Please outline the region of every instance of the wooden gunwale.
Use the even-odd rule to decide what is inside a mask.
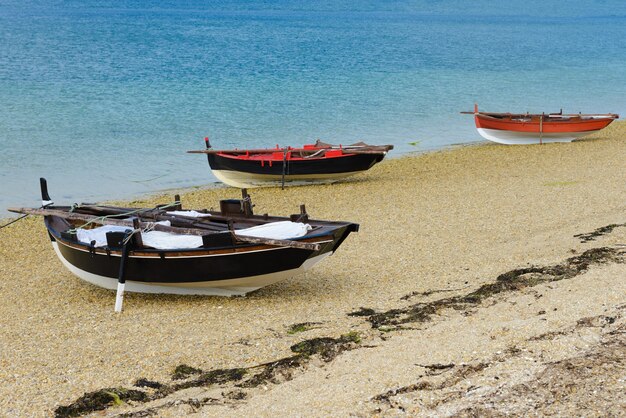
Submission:
[[[551,122],[560,124],[577,123],[595,121],[614,120],[615,117],[605,115],[601,115],[561,114],[487,114],[482,112],[475,115],[476,117],[487,118],[500,121],[523,122],[529,119],[534,122],[542,118]],[[516,120],[516,118],[522,119],[524,120]]]
[[[182,251],[177,250],[141,249],[133,248],[130,252],[131,257],[152,258],[158,259],[165,255],[166,258],[187,257],[200,257],[232,254],[256,252],[261,251],[277,250],[288,247],[283,246],[261,245],[249,245],[251,244],[214,249],[202,248],[191,249]],[[65,246],[79,251],[90,252],[100,255],[108,255],[121,257],[122,251],[100,247],[90,248],[88,244],[74,242],[55,237],[56,241],[61,241]],[[312,238],[298,242],[300,242],[318,245],[330,242],[332,241],[332,236],[326,237]]]
[[[497,116],[506,117],[538,117],[542,114],[518,113],[513,113],[505,112],[507,113],[487,112],[476,112],[464,111],[459,114],[465,114],[478,115],[490,117],[499,117]],[[573,118],[578,117],[603,117],[615,119],[619,118],[618,114],[609,113],[605,114],[570,114],[553,113],[549,114],[545,114],[545,116],[562,118],[567,117]]]
[[[71,221],[85,221],[103,224],[126,226],[133,228],[133,221],[109,218],[104,220],[100,217],[73,212],[68,212],[51,207],[42,209],[22,208],[9,208],[9,211],[17,213],[46,216],[56,216]],[[253,237],[248,237],[244,235],[238,235],[231,231],[234,240],[242,242],[247,242],[257,244],[262,243],[271,246],[280,246],[319,251],[321,247],[315,243],[309,243],[302,239],[285,240],[281,240]],[[145,228],[149,227],[155,230],[180,234],[195,235],[202,236],[214,231],[208,231],[200,224],[196,224],[189,228],[174,227],[156,224],[149,222],[139,222],[140,227]],[[157,215],[154,219],[159,220]]]
[[[270,154],[288,152],[306,154],[313,154],[320,151],[341,150],[346,153],[342,155],[332,157],[339,157],[351,154],[384,154],[393,148],[393,145],[366,145],[362,146],[337,146],[327,147],[305,148],[294,148],[290,147],[263,149],[239,149],[221,150],[213,149],[195,150],[187,151],[187,153],[204,154],[219,154],[226,157],[241,156],[258,154]],[[321,158],[332,158],[323,156]],[[282,158],[276,160],[282,160]]]
[[[615,118],[602,118],[598,117],[586,119],[581,118],[577,116],[567,119],[565,119],[563,114],[553,119],[547,115],[525,115],[517,119],[511,116],[501,117],[486,116],[480,113],[475,115],[475,120],[477,128],[491,129],[509,131],[532,132],[538,133],[541,129],[544,133],[593,132],[602,129],[612,122]]]
[[[272,222],[283,221],[287,218],[278,216],[255,215],[249,216],[232,214],[227,216],[215,211],[206,211],[205,213],[210,214],[210,217],[202,218],[186,218],[182,215],[168,215],[164,213],[156,213],[158,220],[182,220],[194,228],[197,225],[212,225],[218,228],[216,231],[224,231],[228,229],[228,222],[232,221],[234,225],[238,225],[244,227],[260,225]],[[89,211],[94,210],[101,214],[106,214],[124,216],[129,216],[124,214],[139,208],[112,207],[102,206],[84,205],[76,208],[75,213],[79,211]],[[327,221],[319,221],[311,219],[307,221],[312,227],[335,226],[345,225],[345,222]],[[159,211],[159,208],[152,208],[130,216],[137,216],[141,218],[156,219],[154,211]],[[70,207],[56,207],[60,209]],[[323,223],[323,225],[318,224]]]

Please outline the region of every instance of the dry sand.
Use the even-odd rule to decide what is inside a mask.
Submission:
[[[505,146],[485,144],[388,160],[352,180],[334,185],[255,190],[251,193],[257,213],[291,214],[304,202],[311,217],[360,222],[361,231],[350,236],[337,253],[310,272],[241,298],[193,297],[127,294],[124,313],[113,313],[114,293],[84,283],[64,269],[51,248],[40,219],[27,219],[0,230],[0,416],[48,416],[80,399],[83,394],[105,389],[98,416],[181,416],[300,416],[497,415],[501,414],[618,415],[626,412],[626,150],[626,123],[615,123],[594,137],[574,143],[537,146]],[[190,190],[182,195],[184,207],[216,207],[220,198],[238,197],[237,189]],[[173,381],[173,370],[182,363],[205,372]],[[161,390],[134,386],[141,377],[162,384]],[[160,196],[132,203],[139,205],[168,202],[172,196]],[[296,354],[290,347],[304,340],[310,355]],[[589,240],[574,236],[610,225]],[[292,324],[314,323],[291,331]],[[51,184],[52,197],[63,194]]]

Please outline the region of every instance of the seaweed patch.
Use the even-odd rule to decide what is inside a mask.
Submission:
[[[296,355],[267,363],[256,367],[262,367],[262,370],[248,380],[239,385],[242,387],[256,387],[265,383],[279,383],[281,379],[284,381],[293,379],[293,370],[306,364],[312,356],[317,355],[326,362],[330,362],[337,356],[343,352],[354,349],[361,341],[359,334],[356,332],[351,332],[336,338],[324,337],[305,340],[291,346],[290,348]]]
[[[624,262],[623,252],[612,248],[603,247],[587,250],[581,255],[569,258],[563,263],[550,266],[515,269],[498,276],[494,282],[483,285],[476,290],[463,296],[457,296],[436,300],[431,302],[414,304],[404,308],[397,308],[381,312],[377,312],[371,309],[363,308],[359,311],[347,314],[351,316],[365,316],[373,328],[390,327],[411,323],[421,323],[429,321],[432,317],[444,309],[464,310],[480,304],[485,300],[495,295],[535,286],[544,283],[570,279],[586,271],[591,265],[609,262]]]
[[[145,387],[149,388],[158,389],[162,388],[164,385],[161,383],[156,381],[152,381],[144,378],[139,378],[134,384],[134,386],[139,387]]]
[[[342,352],[356,348],[361,340],[358,332],[350,332],[337,338],[324,337],[305,340],[293,345],[291,349],[296,355],[267,363],[246,368],[219,369],[206,371],[186,365],[181,365],[177,367],[172,375],[172,380],[186,380],[182,382],[170,385],[150,381],[146,379],[139,379],[135,382],[135,386],[157,389],[151,393],[143,391],[123,388],[109,388],[87,393],[71,404],[66,406],[59,406],[55,411],[56,416],[60,418],[80,416],[92,412],[105,409],[128,401],[145,402],[161,399],[178,391],[194,387],[206,387],[240,381],[254,369],[262,369],[245,381],[236,385],[242,388],[256,387],[265,383],[278,383],[282,380],[291,380],[294,370],[306,364],[312,356],[318,355],[325,361],[329,362]],[[224,396],[234,400],[246,399],[245,391],[230,392],[232,396]],[[151,410],[145,410],[143,414],[152,414]],[[210,399],[210,403],[214,403],[215,399]],[[139,416],[130,413],[128,416]],[[200,404],[209,404],[204,401]]]
[[[622,224],[612,224],[602,227],[598,228],[591,232],[587,233],[583,233],[574,235],[575,238],[579,238],[580,242],[584,243],[592,241],[601,236],[609,234],[616,228],[621,227],[626,227],[626,223]]]
[[[216,384],[223,384],[232,381],[241,380],[246,373],[246,369],[219,369],[206,372],[193,368],[195,374],[199,374],[197,378],[173,385],[168,385],[141,379],[135,382],[135,386],[154,388],[156,392],[150,393],[145,391],[125,388],[107,388],[85,394],[72,403],[66,406],[59,406],[55,411],[55,416],[59,418],[72,417],[78,417],[91,412],[102,410],[131,401],[144,403],[150,401],[161,399],[177,391],[193,387],[204,387]]]
[[[120,405],[128,401],[146,402],[148,399],[148,395],[142,391],[123,388],[107,388],[96,391],[86,393],[77,400],[71,404],[66,406],[60,406],[54,411],[57,418],[73,417],[77,417],[88,413],[106,409],[112,406]]]
[[[354,344],[360,343],[359,333],[353,332],[340,336],[339,338],[317,338],[303,341],[290,347],[292,351],[308,358],[309,357],[318,354],[324,361],[329,362],[342,352],[350,349],[354,347]]]
[[[370,308],[366,308],[362,307],[358,310],[347,314],[349,315],[347,316],[357,317],[361,317],[375,315],[376,311]]]
[[[438,293],[450,292],[463,290],[465,288],[456,288],[454,289],[438,289],[419,292],[420,291],[415,291],[408,294],[400,298],[402,300],[408,300],[414,297],[419,296],[423,296],[425,297]]]
[[[321,325],[321,323],[319,322],[304,322],[302,323],[298,323],[290,325],[287,329],[287,333],[290,334],[294,334],[307,331],[316,328],[317,325]]]
[[[266,383],[280,383],[281,378],[285,381],[292,379],[294,369],[301,367],[306,361],[304,357],[300,355],[293,356],[281,359],[264,364],[261,366],[262,370],[246,381],[236,386],[244,388],[251,388],[259,386]]]
[[[372,400],[390,404],[392,397],[402,394],[425,390],[437,390],[453,386],[462,380],[489,367],[490,363],[484,362],[479,362],[481,363],[462,365],[455,370],[453,375],[448,379],[440,383],[435,383],[426,381],[422,381],[395,389],[389,390],[372,398]],[[444,367],[444,369],[449,369],[456,366],[452,365],[448,367]]]
[[[192,375],[202,373],[202,370],[189,366],[185,364],[180,364],[182,365],[177,366],[174,371],[172,375],[172,380],[180,380],[188,378]]]
[[[219,369],[203,372],[196,378],[189,381],[177,384],[171,387],[171,391],[174,392],[185,389],[195,387],[204,387],[216,384],[223,384],[228,382],[241,380],[246,374],[247,370],[243,368],[234,368],[232,369]]]

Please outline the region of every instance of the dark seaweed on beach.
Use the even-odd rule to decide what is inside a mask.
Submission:
[[[579,238],[581,243],[584,243],[592,241],[601,236],[609,234],[616,228],[621,227],[626,227],[626,223],[622,224],[612,224],[602,227],[598,228],[591,232],[587,233],[583,233],[574,235],[575,238]]]
[[[357,332],[351,332],[341,336],[338,338],[317,338],[303,341],[291,346],[290,348],[293,352],[298,353],[303,356],[308,357],[318,354],[324,361],[328,362],[334,359],[340,353],[349,349],[355,344],[360,343],[360,338]]]
[[[244,382],[236,385],[243,388],[256,387],[267,382],[278,383],[281,376],[283,380],[290,380],[294,370],[306,364],[312,356],[318,355],[325,361],[331,361],[342,352],[356,348],[360,341],[360,335],[355,332],[350,332],[337,338],[324,337],[305,340],[292,346],[291,349],[296,355],[267,363],[246,368],[219,369],[206,371],[183,364],[177,367],[172,376],[172,380],[189,379],[183,382],[169,385],[138,378],[134,386],[156,389],[152,394],[143,391],[123,388],[109,388],[87,393],[71,404],[66,406],[59,406],[55,411],[55,416],[60,418],[80,416],[92,412],[105,409],[128,401],[145,402],[161,399],[180,390],[196,387],[206,387],[214,385],[240,381],[253,369],[262,369]],[[245,392],[238,392],[236,399],[245,399]]]
[[[294,334],[307,331],[313,329],[318,325],[322,325],[321,324],[320,322],[304,322],[302,323],[298,323],[290,325],[287,329],[287,333],[290,334]]]
[[[200,374],[196,379],[173,385],[168,385],[141,379],[136,382],[134,386],[156,388],[156,392],[149,394],[145,391],[123,388],[108,388],[86,393],[74,402],[66,406],[59,406],[55,411],[55,416],[60,418],[81,416],[94,411],[104,410],[115,405],[120,405],[129,401],[133,401],[142,403],[163,398],[177,391],[194,387],[206,387],[215,384],[221,384],[241,380],[246,373],[245,369],[238,368],[234,369],[218,369],[205,372],[199,369],[189,368],[194,370],[194,374]]]
[[[296,355],[267,363],[260,366],[261,371],[254,375],[246,381],[238,385],[243,388],[251,388],[259,386],[266,383],[279,383],[279,377],[286,381],[292,379],[292,371],[297,368],[303,366],[307,359],[300,355]]]
[[[202,370],[189,366],[185,364],[180,364],[182,365],[177,366],[174,371],[172,375],[172,380],[180,380],[185,379],[195,374],[199,374],[203,372]]]
[[[358,310],[347,314],[349,316],[358,317],[362,317],[374,315],[376,311],[370,308],[366,308],[362,307]]]
[[[267,382],[278,383],[281,376],[283,380],[290,380],[292,377],[292,371],[306,364],[312,356],[319,355],[324,361],[329,362],[343,352],[354,349],[361,341],[359,334],[356,332],[350,332],[337,338],[325,337],[311,339],[302,341],[290,347],[291,351],[298,354],[262,365],[262,370],[251,378],[239,386],[244,387],[256,387]]]
[[[162,388],[164,385],[161,383],[156,381],[152,381],[144,378],[139,378],[134,384],[134,386],[139,387],[145,387],[149,388],[158,389]]]
[[[125,402],[130,401],[145,402],[149,400],[147,394],[142,391],[123,388],[107,388],[96,391],[87,393],[71,404],[66,406],[59,406],[55,411],[55,417],[59,418],[72,417],[77,417],[88,413],[106,409],[111,406],[115,405],[119,405]]]
[[[586,271],[591,265],[605,263],[609,261],[618,262],[624,262],[623,253],[615,249],[603,247],[589,250],[578,256],[572,257],[562,263],[550,266],[515,269],[498,276],[495,282],[486,284],[469,294],[441,299],[431,302],[414,304],[405,308],[397,308],[378,313],[371,309],[363,308],[359,311],[347,314],[351,316],[366,316],[372,327],[378,329],[382,327],[395,326],[410,323],[419,323],[428,321],[441,310],[449,308],[459,310],[466,309],[479,304],[486,299],[498,294],[535,286],[542,283],[570,279]]]
[[[195,387],[204,387],[216,384],[223,384],[228,382],[241,380],[246,374],[247,370],[243,368],[235,368],[233,369],[220,369],[203,372],[196,378],[189,381],[177,384],[171,387],[171,392],[175,392],[184,389]]]

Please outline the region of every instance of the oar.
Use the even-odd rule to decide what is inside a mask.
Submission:
[[[132,232],[127,232],[124,236],[123,242],[122,253],[118,277],[118,282],[117,289],[116,293],[115,312],[122,312],[123,298],[125,289],[125,285],[126,263],[128,259],[130,247],[132,246],[131,241]]]
[[[9,212],[43,216],[55,216],[69,220],[73,220],[84,221],[104,225],[113,225],[133,227],[132,221],[119,219],[97,217],[71,212],[66,212],[61,210],[49,209],[21,208],[9,208]],[[232,231],[233,236],[237,241],[242,242],[282,247],[287,247],[314,251],[318,251],[322,248],[320,244],[290,240],[273,239],[257,237],[251,237],[237,234]],[[195,235],[200,236],[219,232],[203,230],[199,227],[187,228],[174,227],[147,222],[139,222],[141,228],[151,228],[158,231],[187,235]]]

